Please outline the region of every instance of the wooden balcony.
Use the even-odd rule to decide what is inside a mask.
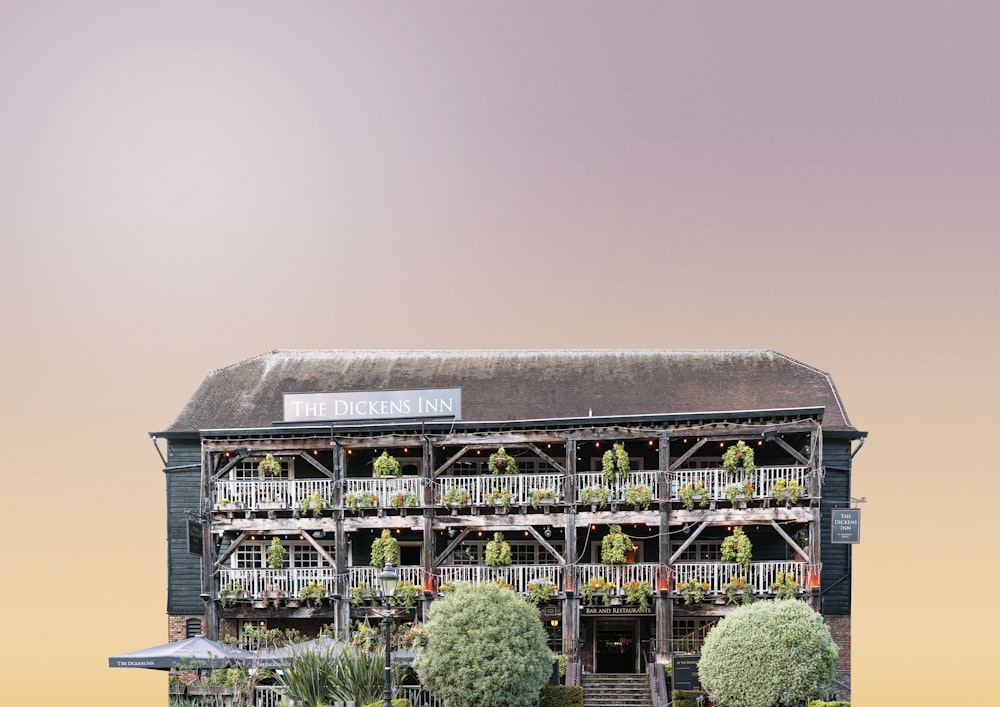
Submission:
[[[284,597],[298,598],[300,590],[311,582],[317,582],[326,587],[328,597],[336,588],[336,570],[332,568],[245,569],[224,568],[219,569],[219,587],[225,587],[237,584],[248,592],[250,600],[262,598],[267,592],[282,592]]]
[[[471,566],[443,566],[438,569],[439,577],[439,586],[443,584],[461,584],[500,583],[511,586],[514,592],[520,594],[528,594],[528,583],[547,582],[554,584],[562,590],[565,568],[558,565],[514,565],[503,567],[490,567],[479,565]]]
[[[799,586],[798,590],[800,594],[810,590],[813,579],[819,577],[819,569],[817,565],[794,561],[762,561],[751,563],[749,568],[745,569],[736,563],[724,562],[680,562],[673,565],[673,572],[670,587],[673,594],[678,597],[677,587],[690,580],[695,580],[709,585],[705,593],[706,598],[715,598],[725,596],[724,586],[736,578],[743,577],[754,594],[773,595],[772,585],[777,579],[779,573],[791,573]]]
[[[489,495],[499,489],[509,492],[511,508],[530,509],[535,491],[546,491],[552,494],[551,506],[556,509],[571,504],[585,507],[594,504],[583,496],[587,488],[607,489],[609,505],[624,506],[628,488],[644,486],[652,492],[652,503],[681,503],[680,489],[687,484],[702,484],[707,490],[709,502],[728,501],[727,489],[744,484],[720,468],[710,469],[683,470],[664,475],[657,471],[632,471],[625,478],[608,484],[601,472],[576,473],[573,497],[567,498],[566,476],[558,473],[464,476],[445,476],[435,481],[435,502],[443,508],[445,495],[454,490],[467,494],[468,500],[462,507],[481,509],[495,506]],[[314,494],[333,504],[335,483],[332,479],[256,480],[221,480],[215,483],[213,493],[214,509],[219,510],[256,512],[275,510],[297,511],[308,496]],[[425,480],[420,477],[407,476],[394,478],[348,478],[344,480],[343,500],[365,498],[362,508],[390,509],[398,506],[393,499],[408,498],[415,507],[423,506],[423,487]],[[758,501],[774,498],[773,487],[776,481],[795,482],[800,488],[799,501],[819,496],[819,485],[806,466],[766,466],[757,468],[748,481],[753,487],[749,500]],[[225,507],[224,502],[238,505]],[[665,475],[669,480],[661,483]]]

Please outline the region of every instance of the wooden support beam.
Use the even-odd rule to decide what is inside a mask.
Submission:
[[[798,544],[794,539],[789,536],[779,524],[772,520],[770,524],[794,551],[801,556],[804,562],[811,563],[810,557]]]
[[[672,463],[670,464],[669,471],[674,471],[680,467],[686,460],[695,454],[701,447],[707,443],[707,438],[702,437],[691,448]]]
[[[304,529],[299,529],[304,539],[317,551],[321,558],[328,562],[332,568],[336,569],[337,565],[335,561],[317,541],[313,538],[311,534]]]
[[[672,566],[683,553],[694,541],[708,525],[707,523],[701,523],[696,529],[691,532],[688,538],[670,558],[667,564]]]
[[[779,436],[775,436],[773,440],[776,443],[787,452],[802,465],[806,466],[810,466],[810,461],[797,450],[796,450],[783,439]]]
[[[544,548],[556,558],[559,564],[564,566],[567,564],[565,558],[559,553],[555,549],[533,526],[528,526],[527,529]]]
[[[231,470],[236,464],[242,461],[243,457],[236,456],[232,458],[223,466],[217,471],[211,474],[212,481],[216,481]]]
[[[469,445],[465,445],[455,454],[446,461],[438,468],[433,472],[433,478],[436,478],[451,467],[471,448]]]
[[[227,550],[218,557],[214,563],[213,570],[218,570],[222,565],[249,536],[248,532],[241,532]]]
[[[434,559],[433,566],[435,570],[439,567],[453,550],[460,545],[460,544],[471,531],[471,528],[467,528],[462,530],[450,544],[446,548],[441,554]]]
[[[310,453],[306,451],[302,451],[299,456],[303,458],[314,467],[326,476],[332,479],[336,478],[334,471],[329,469],[322,464]]]
[[[534,443],[530,443],[526,446],[547,463],[552,466],[557,470],[565,474],[566,472],[566,468],[543,451]]]

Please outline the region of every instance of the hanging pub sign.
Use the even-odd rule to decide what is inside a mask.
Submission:
[[[436,418],[461,419],[461,388],[325,393],[284,393],[284,422],[388,420],[419,418]]]
[[[852,509],[832,509],[831,526],[831,543],[837,544],[860,543],[860,509],[854,508]]]
[[[202,525],[198,522],[189,518],[187,522],[188,548],[188,553],[201,556],[203,555],[203,546]]]

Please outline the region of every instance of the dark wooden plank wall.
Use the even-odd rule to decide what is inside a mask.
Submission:
[[[823,565],[821,578],[822,592],[821,613],[831,615],[849,615],[851,611],[851,588],[850,561],[851,545],[830,543],[830,527],[831,511],[835,508],[847,508],[850,504],[851,440],[844,438],[824,438],[823,461],[826,470],[821,511],[821,557]]]
[[[168,554],[168,586],[167,613],[200,614],[206,609],[200,597],[201,589],[201,558],[188,552],[187,520],[188,512],[197,513],[199,506],[200,462],[200,445],[197,440],[187,441],[172,441],[168,446],[168,467],[195,467],[166,471]]]

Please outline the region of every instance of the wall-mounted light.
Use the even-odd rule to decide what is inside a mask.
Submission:
[[[550,625],[554,628],[559,626],[559,620],[557,619],[553,619],[550,621]]]
[[[551,538],[552,534],[552,532],[551,527],[546,526],[543,532],[544,537],[549,538]]]

